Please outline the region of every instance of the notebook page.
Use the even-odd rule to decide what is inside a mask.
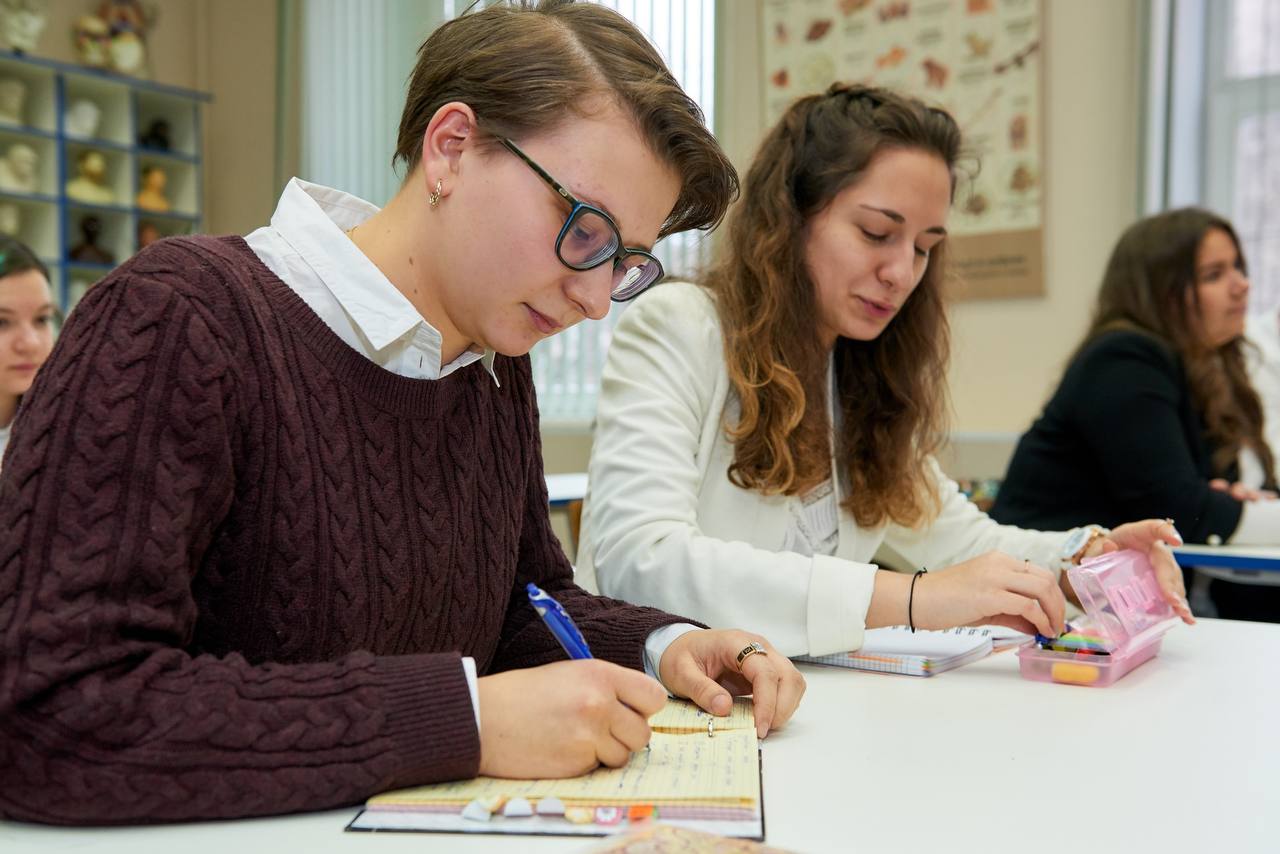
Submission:
[[[706,734],[709,720],[713,721],[713,728],[715,732],[734,729],[756,729],[752,701],[746,698],[736,698],[728,716],[719,717],[703,710],[691,701],[675,699],[668,700],[664,708],[649,719],[651,730],[674,733],[685,732]]]
[[[865,632],[863,644],[855,654],[873,656],[917,656],[930,659],[945,659],[966,654],[990,644],[990,635],[985,629],[966,627],[956,628],[943,631],[931,631],[919,630],[913,633],[905,626],[872,629]]]
[[[370,798],[367,805],[373,809],[409,808],[426,805],[464,805],[474,799],[492,797],[524,797],[533,801],[554,795],[571,805],[700,804],[723,806],[756,806],[760,797],[758,746],[754,728],[717,732],[714,737],[694,734],[677,735],[654,732],[648,750],[637,751],[626,766],[617,769],[599,768],[583,777],[555,780],[514,780],[486,777],[390,792]]]

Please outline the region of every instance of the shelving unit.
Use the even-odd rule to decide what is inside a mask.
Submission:
[[[38,156],[33,192],[0,191],[0,205],[12,204],[17,210],[19,223],[15,236],[33,248],[49,267],[53,286],[63,310],[69,312],[93,283],[138,250],[139,228],[147,223],[162,237],[198,232],[202,227],[202,197],[201,106],[211,100],[209,94],[120,76],[69,64],[0,50],[0,79],[19,79],[27,89],[19,125],[0,120],[0,157],[6,157],[13,145],[28,145]],[[66,186],[78,174],[77,159],[86,151],[98,151],[106,161],[105,182],[114,198],[110,204],[90,204],[67,195]],[[145,170],[158,165],[165,173],[169,211],[161,212],[140,209],[135,202]],[[113,263],[93,263],[73,260],[71,250],[83,242],[82,221],[92,215],[102,224],[97,246],[113,255]],[[93,137],[75,136],[66,125],[67,108],[81,99],[90,101],[101,111]],[[141,145],[139,138],[158,119],[169,124],[169,150]],[[7,216],[0,215],[1,229]]]

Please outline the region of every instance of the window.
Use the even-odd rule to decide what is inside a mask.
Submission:
[[[1226,212],[1239,232],[1250,267],[1252,285],[1251,307],[1260,311],[1280,306],[1280,210],[1275,209],[1275,200],[1280,197],[1280,0],[1233,0],[1229,3],[1210,3],[1210,16],[1207,80],[1206,200],[1212,208]]]
[[[298,29],[297,86],[301,100],[297,174],[304,179],[343,190],[382,207],[400,189],[401,177],[392,168],[391,158],[395,149],[407,78],[413,69],[418,48],[442,18],[440,0],[421,2],[417,0],[285,0],[282,6],[282,28]]]
[[[1196,203],[1227,216],[1238,230],[1250,268],[1252,311],[1263,311],[1280,307],[1280,212],[1273,203],[1280,195],[1280,0],[1151,0],[1149,18],[1147,112],[1144,208],[1146,213]]]
[[[626,305],[615,303],[608,317],[598,322],[586,321],[538,344],[531,354],[542,422],[563,426],[586,426],[594,416],[602,368],[613,328]],[[679,83],[704,112],[708,125],[714,127],[714,26],[715,0],[596,0],[630,18],[655,44]],[[710,246],[709,235],[696,232],[669,236],[655,249],[670,277],[690,276],[704,264]]]

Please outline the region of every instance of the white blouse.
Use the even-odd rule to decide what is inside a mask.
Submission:
[[[579,584],[613,596],[682,613],[714,626],[745,626],[765,635],[786,655],[834,653],[860,648],[879,562],[902,568],[942,568],[995,549],[1055,570],[1068,534],[1024,530],[996,524],[963,496],[955,483],[930,464],[941,511],[930,525],[914,529],[893,525],[864,529],[846,512],[838,509],[835,553],[787,550],[793,519],[810,517],[800,498],[764,495],[734,486],[726,475],[734,453],[723,426],[736,420],[737,406],[730,391],[718,318],[709,293],[688,283],[666,283],[646,293],[627,309],[616,328],[602,380],[577,563]],[[848,490],[837,473],[833,497],[837,503]]]

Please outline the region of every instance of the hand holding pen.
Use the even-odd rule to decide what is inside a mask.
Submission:
[[[509,670],[479,679],[481,754],[480,773],[493,777],[526,778],[577,776],[601,764],[619,768],[650,741],[648,718],[661,709],[668,696],[660,684],[643,673],[602,660],[593,660],[586,642],[563,608],[548,594],[531,583],[525,588],[532,606],[573,661],[560,661],[537,667]]]

